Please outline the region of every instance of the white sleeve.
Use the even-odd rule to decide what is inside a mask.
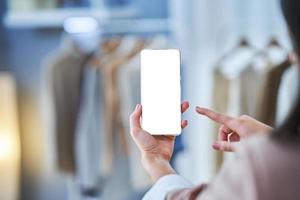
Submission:
[[[194,185],[189,181],[180,175],[172,174],[173,175],[168,175],[164,176],[158,180],[146,194],[143,198],[143,200],[164,200],[169,192],[180,189],[189,188],[193,187]]]

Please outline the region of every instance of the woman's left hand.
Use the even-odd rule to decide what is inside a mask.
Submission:
[[[144,167],[149,174],[153,182],[154,182],[164,175],[175,173],[174,169],[171,166],[169,162],[172,156],[174,147],[175,136],[166,136],[160,135],[156,136],[152,135],[145,131],[141,127],[140,121],[142,114],[142,106],[137,104],[136,108],[130,117],[130,121],[131,135],[138,147],[141,152],[142,158],[142,162]],[[181,106],[182,113],[186,111],[189,106],[189,102],[184,102]],[[185,128],[187,125],[187,120],[183,120],[181,124],[182,128]]]

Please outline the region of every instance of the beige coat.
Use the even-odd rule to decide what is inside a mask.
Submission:
[[[193,199],[206,200],[216,200],[220,199],[231,200],[281,200],[300,199],[300,141],[296,142],[296,145],[276,142],[274,139],[263,136],[249,139],[241,144],[238,148],[236,159],[225,163],[221,170],[213,182],[207,186],[205,184],[189,189],[184,189],[171,192],[167,195],[167,200],[189,200]]]

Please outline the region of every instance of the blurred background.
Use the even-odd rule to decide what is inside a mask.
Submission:
[[[230,159],[230,155],[215,154],[210,145],[216,138],[216,125],[204,118],[197,115],[193,110],[196,105],[206,106],[234,116],[247,114],[275,126],[283,120],[290,107],[295,94],[293,86],[297,78],[291,59],[291,48],[287,30],[282,17],[279,0],[253,0],[249,1],[231,0],[55,0],[1,0],[0,5],[0,195],[0,200],[51,200],[70,199],[74,200],[89,199],[129,200],[139,199],[150,186],[149,180],[140,163],[139,153],[129,136],[128,117],[140,98],[139,67],[139,53],[143,48],[158,49],[179,48],[182,54],[182,100],[190,100],[191,109],[183,116],[189,120],[189,125],[176,140],[175,151],[172,164],[178,172],[195,183],[211,180],[224,159]],[[263,113],[272,113],[266,117]]]

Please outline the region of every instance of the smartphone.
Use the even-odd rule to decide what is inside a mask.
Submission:
[[[181,135],[181,89],[180,66],[180,51],[176,49],[160,50],[146,50],[141,50],[141,93],[142,115],[142,119],[141,123],[143,129],[153,135]]]

